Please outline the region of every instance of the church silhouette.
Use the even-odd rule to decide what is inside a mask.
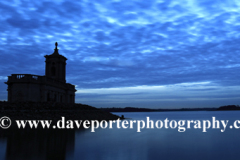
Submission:
[[[71,103],[75,103],[75,93],[76,91],[75,86],[69,83],[66,83],[66,62],[67,58],[62,55],[58,54],[58,44],[56,41],[54,52],[50,55],[45,55],[46,60],[45,69],[45,76],[42,76],[30,74],[11,74],[11,76],[8,76],[8,81],[4,83],[8,85],[8,102],[29,102],[27,101],[36,102],[56,102]]]

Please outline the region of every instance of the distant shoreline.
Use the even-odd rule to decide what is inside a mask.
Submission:
[[[112,107],[114,108],[100,108],[101,110],[109,112],[163,112],[180,111],[223,111],[240,110],[240,107],[237,105],[229,105],[225,106],[222,106],[218,108],[188,108],[172,109],[158,109],[142,108],[132,107],[118,108]]]

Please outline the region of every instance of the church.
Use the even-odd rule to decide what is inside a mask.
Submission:
[[[58,54],[58,44],[56,41],[55,46],[54,53],[49,55],[45,55],[45,76],[42,76],[30,74],[11,74],[11,76],[8,76],[8,81],[4,83],[8,85],[8,102],[29,102],[27,101],[36,102],[54,102],[71,103],[75,103],[75,93],[76,91],[75,86],[69,83],[66,83],[66,62],[67,58],[62,55]]]

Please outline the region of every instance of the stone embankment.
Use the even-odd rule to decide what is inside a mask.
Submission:
[[[60,117],[65,117],[66,119],[77,120],[115,120],[119,118],[121,118],[120,117],[105,111],[103,111],[94,107],[82,104],[76,104],[78,103],[72,104],[67,103],[45,102],[18,102],[12,103],[8,102],[0,101],[0,116],[8,116],[9,118],[17,120],[17,119],[22,120],[35,120],[33,119],[39,120],[43,120],[47,119],[52,120],[58,120],[62,118]]]

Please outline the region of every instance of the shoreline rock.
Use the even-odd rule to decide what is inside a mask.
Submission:
[[[0,116],[7,116],[12,119],[31,120],[31,119],[42,120],[48,119],[51,120],[58,120],[62,118],[60,117],[65,117],[66,119],[79,120],[115,120],[119,118],[121,118],[120,117],[111,113],[88,105],[77,103],[68,103],[46,102],[8,102],[0,101]]]

